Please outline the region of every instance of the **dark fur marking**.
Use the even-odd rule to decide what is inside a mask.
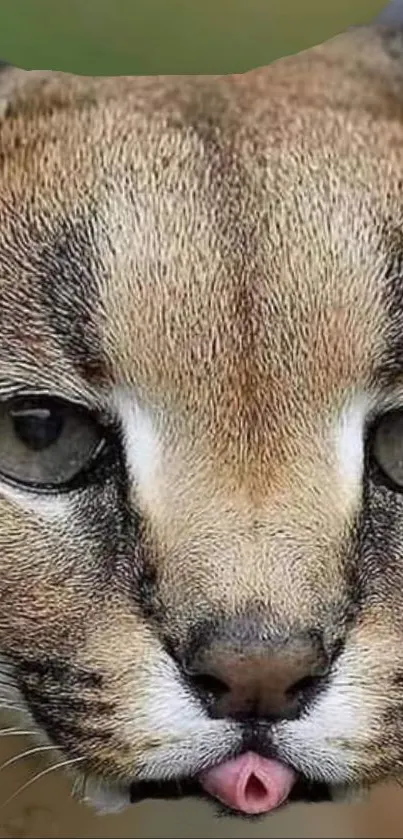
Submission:
[[[231,616],[216,614],[197,622],[191,629],[185,644],[177,648],[176,655],[180,657],[182,661],[191,663],[199,654],[202,650],[218,641],[222,644],[240,650],[249,647],[262,647],[266,649],[279,650],[284,646],[296,642],[305,642],[322,650],[323,646],[322,630],[318,627],[307,628],[286,626],[279,627],[278,623],[273,626],[265,604],[256,604],[243,614]],[[175,647],[174,640],[170,638],[171,645]],[[329,655],[334,655],[331,649]]]
[[[102,688],[104,679],[101,673],[88,669],[83,668],[62,659],[49,658],[44,655],[40,657],[31,657],[13,656],[18,666],[18,672],[22,678],[32,676],[43,679],[48,679],[52,682],[80,686],[81,688],[98,689]]]
[[[81,671],[77,680],[66,674],[62,666],[50,667],[27,667],[23,676],[19,672],[19,687],[35,720],[48,734],[54,742],[58,742],[72,750],[85,740],[107,741],[114,737],[113,728],[98,726],[111,719],[113,712],[113,703],[104,700],[87,696],[81,692],[94,687],[98,690],[98,683],[93,684]],[[63,685],[71,685],[71,691]]]
[[[97,716],[108,715],[112,712],[112,707],[111,703],[103,700],[95,699],[89,699],[81,695],[75,695],[66,690],[60,689],[58,684],[55,684],[52,690],[47,683],[40,682],[34,685],[25,681],[21,687],[25,697],[32,706],[41,704],[46,696],[46,702],[49,703],[49,708],[57,712],[61,707],[63,716],[76,715],[95,715]]]
[[[378,388],[381,386],[387,388],[395,385],[396,380],[402,376],[403,370],[403,241],[400,229],[396,229],[396,220],[390,219],[384,222],[383,238],[387,245],[389,253],[388,264],[385,271],[382,291],[384,307],[388,317],[387,346],[384,356],[377,365],[373,372],[371,384]],[[399,181],[398,185],[403,198],[403,181]],[[402,53],[402,72],[403,70],[403,51]],[[403,100],[403,81],[402,83],[402,102]]]
[[[42,243],[39,260],[41,304],[52,330],[68,359],[83,377],[91,383],[101,384],[107,379],[106,362],[103,352],[101,337],[95,324],[94,313],[100,314],[98,283],[97,277],[102,275],[103,269],[98,255],[96,226],[93,215],[88,211],[88,215],[70,219],[59,219],[54,226],[52,236]]]
[[[63,704],[55,711],[46,701],[44,696],[41,702],[30,702],[30,711],[37,724],[46,732],[53,742],[60,743],[64,747],[68,746],[70,751],[78,750],[83,741],[94,740],[105,742],[112,740],[114,736],[114,729],[103,729],[93,726],[89,728],[83,724],[80,718],[75,722],[70,718],[66,718]]]
[[[155,566],[151,564],[146,556],[144,556],[139,573],[135,581],[136,592],[144,617],[151,619],[159,623],[163,620],[163,606],[158,602],[157,585],[157,571]]]

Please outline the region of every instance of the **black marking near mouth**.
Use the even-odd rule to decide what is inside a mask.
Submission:
[[[320,803],[331,801],[332,799],[330,788],[328,784],[320,782],[311,781],[302,776],[299,776],[293,789],[292,788],[288,801],[293,802]]]
[[[130,784],[130,802],[135,804],[148,799],[161,800],[178,800],[191,797],[206,800],[217,805],[217,802],[212,800],[208,794],[204,792],[196,778],[186,778],[166,781],[144,781]],[[310,781],[302,776],[299,776],[286,804],[291,802],[320,803],[326,802],[331,800],[330,788],[327,784]],[[226,815],[236,815],[256,819],[262,816],[247,816],[219,805],[220,811]]]
[[[170,800],[179,799],[187,797],[205,797],[197,779],[188,778],[186,779],[163,781],[141,781],[136,783],[132,783],[130,787],[130,799],[131,803],[138,803],[146,799],[159,799]]]
[[[202,787],[196,773],[192,776],[184,776],[167,780],[147,780],[132,783],[130,787],[130,803],[138,803],[146,799],[165,800],[177,800],[190,797],[202,799],[217,807],[220,813],[226,815],[236,815],[251,819],[258,819],[260,815],[252,816],[232,810],[211,797]],[[242,739],[238,746],[227,755],[226,759],[234,758],[246,752],[251,751],[270,759],[281,760],[266,727],[256,722],[252,724],[244,725]],[[298,773],[296,782],[287,799],[281,807],[293,802],[317,803],[330,801],[332,797],[329,784],[311,780]]]

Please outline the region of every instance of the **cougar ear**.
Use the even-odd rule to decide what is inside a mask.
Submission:
[[[403,0],[391,0],[388,4],[377,16],[374,20],[373,23],[384,25],[392,28],[397,27],[395,28],[403,27]]]
[[[6,115],[9,101],[12,97],[12,89],[15,83],[15,70],[9,63],[0,59],[0,118]]]
[[[35,103],[38,93],[55,74],[49,71],[24,70],[13,66],[5,61],[0,60],[0,120],[23,109],[35,107]]]
[[[30,76],[30,72],[14,67],[6,61],[0,60],[0,118],[7,116],[11,103],[18,97],[20,92],[25,86]]]

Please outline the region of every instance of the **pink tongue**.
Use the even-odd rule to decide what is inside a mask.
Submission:
[[[276,808],[286,800],[296,779],[296,774],[292,770],[276,760],[266,759],[253,752],[248,752],[234,759],[229,760],[202,774],[199,779],[201,785],[205,791],[229,807],[247,814],[256,814],[268,812]]]

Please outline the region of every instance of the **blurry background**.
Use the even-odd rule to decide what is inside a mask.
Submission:
[[[66,70],[87,74],[218,73],[241,71],[270,61],[286,53],[292,53],[326,39],[351,24],[365,22],[383,6],[381,0],[0,0],[0,57],[25,68]]]
[[[350,25],[366,22],[383,6],[380,0],[216,0],[0,0],[0,57],[24,68],[58,69],[87,74],[209,73],[238,72],[267,63],[284,54],[295,52],[326,39]],[[101,818],[70,800],[68,783],[62,776],[45,774],[4,807],[2,803],[37,772],[47,768],[32,758],[19,759],[7,768],[0,768],[0,837],[129,837],[232,837],[372,837],[403,837],[403,790],[376,790],[367,803],[345,806],[301,807],[288,810],[253,826],[215,818],[206,806],[193,804],[144,804],[120,816]],[[1,737],[0,765],[32,746],[20,738]]]

